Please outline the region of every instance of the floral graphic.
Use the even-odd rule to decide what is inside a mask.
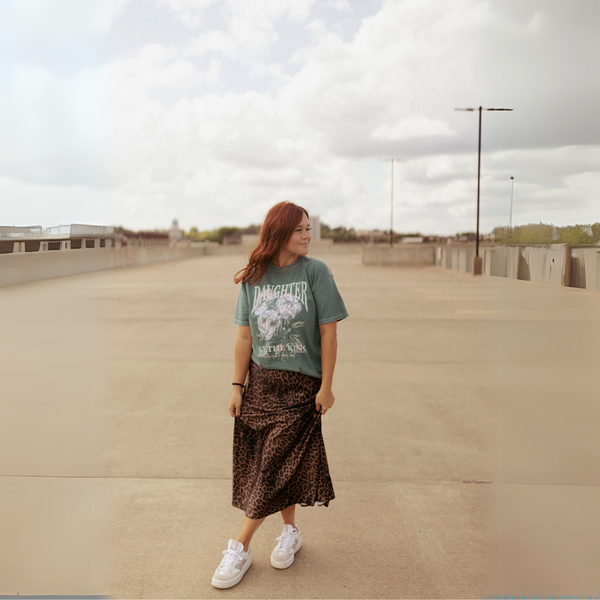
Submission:
[[[263,302],[257,306],[254,310],[255,315],[263,315],[268,309],[269,311],[269,305],[267,302]]]
[[[276,307],[277,311],[282,318],[291,319],[295,317],[302,309],[301,303],[297,297],[291,294],[287,293],[278,298],[276,302]]]
[[[281,320],[278,314],[273,310],[268,310],[260,315],[258,319],[258,327],[265,340],[270,340],[273,336],[280,325]]]
[[[256,308],[252,311],[258,318],[258,326],[261,342],[270,342],[276,345],[261,347],[261,353],[267,354],[272,358],[285,358],[293,355],[298,352],[306,352],[306,349],[302,343],[300,337],[294,330],[305,326],[305,321],[290,322],[302,311],[302,303],[296,296],[290,293],[282,294],[278,299],[270,287],[261,292],[257,299]]]

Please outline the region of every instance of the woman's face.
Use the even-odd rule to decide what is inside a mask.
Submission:
[[[293,232],[288,241],[284,249],[292,254],[300,255],[304,255],[308,254],[308,245],[311,239],[310,230],[311,232],[310,224],[307,216],[304,213],[302,219]]]

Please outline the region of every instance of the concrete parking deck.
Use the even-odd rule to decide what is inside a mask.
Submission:
[[[569,594],[599,593],[598,560],[598,423],[597,382],[598,296],[585,291],[489,277],[475,277],[435,268],[363,267],[359,255],[322,255],[333,272],[351,316],[338,325],[339,350],[334,389],[336,404],[322,422],[336,498],[329,506],[298,509],[304,545],[291,569],[281,572],[270,567],[269,556],[281,526],[277,514],[268,518],[252,542],[253,564],[241,583],[230,590],[215,590],[209,582],[229,538],[236,537],[243,514],[230,506],[232,421],[228,414],[235,326],[232,321],[238,288],[232,284],[233,273],[243,266],[243,256],[228,255],[116,270],[4,288],[0,293],[5,342],[2,349],[11,414],[1,425],[0,520],[8,533],[0,547],[0,594],[106,594],[119,598],[460,598],[504,593]]]

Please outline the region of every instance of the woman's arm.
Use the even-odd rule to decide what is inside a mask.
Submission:
[[[248,326],[239,326],[235,342],[233,382],[244,384],[247,376],[252,352],[252,341],[251,328]],[[231,417],[240,416],[243,388],[234,384],[231,399],[229,405],[229,412]]]
[[[332,390],[333,375],[336,362],[337,352],[337,321],[319,325],[321,340],[321,355],[322,377],[321,387],[316,397],[316,407],[323,415],[333,406],[335,399]]]

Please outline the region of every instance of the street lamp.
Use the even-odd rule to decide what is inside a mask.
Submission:
[[[402,160],[399,158],[385,158],[381,160],[391,161],[391,210],[390,233],[390,247],[393,247],[393,223],[394,193],[394,162]]]
[[[477,212],[476,235],[476,256],[474,260],[473,270],[473,274],[477,275],[482,273],[482,265],[481,260],[479,257],[479,227],[480,205],[480,173],[481,151],[481,137],[482,115],[482,110],[491,111],[512,111],[515,109],[509,108],[483,108],[480,106],[477,108],[455,108],[456,111],[468,111],[470,112],[479,111],[479,126],[478,159],[477,200]]]
[[[510,214],[509,227],[512,231],[512,219],[513,201],[514,181],[514,177],[512,176],[510,177],[511,183],[511,197]]]

